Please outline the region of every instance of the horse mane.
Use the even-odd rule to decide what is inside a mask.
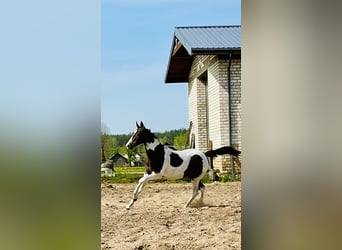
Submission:
[[[146,142],[152,142],[155,140],[153,139],[158,139],[158,138],[153,132],[152,133],[150,129],[144,128],[144,134],[146,137]]]
[[[173,150],[176,150],[176,148],[174,148],[171,144],[167,143],[164,143],[164,147],[165,146]]]

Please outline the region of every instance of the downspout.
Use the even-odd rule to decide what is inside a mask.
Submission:
[[[231,70],[230,72],[231,64],[231,60],[232,54],[230,51],[229,56],[228,67],[227,71],[228,85],[228,102],[229,106],[228,108],[229,116],[228,114],[229,119],[228,124],[229,122],[229,146],[232,146],[232,112],[231,103],[232,105],[231,99],[232,101],[231,94]],[[232,180],[235,180],[235,171],[234,160],[234,156],[232,155],[230,155],[231,168],[232,172]]]

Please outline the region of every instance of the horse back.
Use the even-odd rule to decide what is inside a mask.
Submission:
[[[165,151],[165,163],[163,167],[163,173],[166,178],[170,178],[175,179],[187,177],[193,179],[199,176],[204,172],[206,173],[209,169],[209,164],[207,158],[204,153],[198,150],[194,149],[176,150],[167,148]]]

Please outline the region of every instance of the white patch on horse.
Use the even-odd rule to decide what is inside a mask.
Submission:
[[[151,143],[146,143],[146,150],[152,150],[154,151],[157,146],[161,144],[159,140],[156,138],[153,139],[155,140]]]
[[[128,147],[132,142],[134,134],[133,134],[128,141],[125,146]]]
[[[177,151],[168,148],[165,152],[166,157],[165,158],[165,162],[163,167],[161,171],[161,173],[165,178],[173,180],[178,179],[180,179],[184,177],[184,173],[186,170],[189,164],[191,158],[188,156],[190,156],[195,153],[199,153],[199,151],[194,149],[189,149]],[[183,161],[179,166],[175,167],[170,164],[170,155],[174,152],[176,152]],[[168,166],[169,167],[164,167],[164,166]]]

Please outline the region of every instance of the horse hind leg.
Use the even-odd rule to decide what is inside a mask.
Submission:
[[[198,186],[201,193],[200,198],[200,203],[203,203],[203,199],[205,188],[204,184],[200,181],[199,182],[199,186]]]
[[[187,208],[189,205],[198,194],[199,192],[199,181],[192,180],[192,186],[193,190],[192,194],[189,199],[184,206],[184,208]]]

